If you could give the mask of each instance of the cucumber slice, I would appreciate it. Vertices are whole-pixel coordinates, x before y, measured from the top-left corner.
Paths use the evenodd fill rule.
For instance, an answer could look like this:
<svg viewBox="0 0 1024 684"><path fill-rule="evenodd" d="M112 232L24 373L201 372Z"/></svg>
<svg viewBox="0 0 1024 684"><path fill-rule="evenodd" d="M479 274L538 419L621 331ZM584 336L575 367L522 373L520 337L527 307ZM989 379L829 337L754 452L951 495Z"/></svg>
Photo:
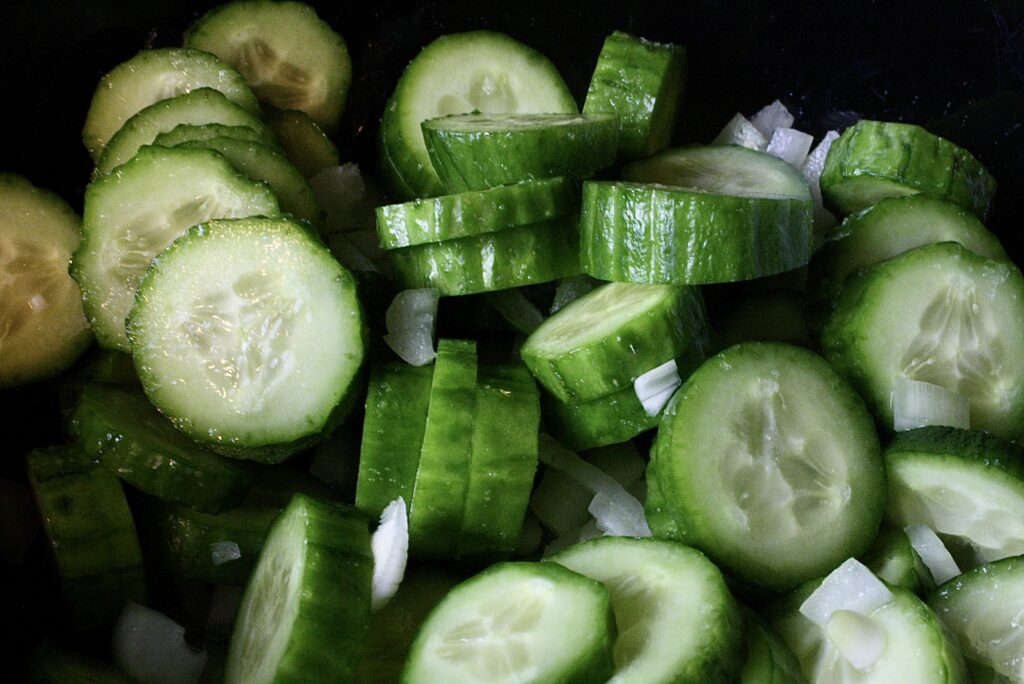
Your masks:
<svg viewBox="0 0 1024 684"><path fill-rule="evenodd" d="M249 449L266 448L253 456L262 460L280 460L313 441L344 417L354 398L368 341L354 278L304 226L288 218L213 221L193 227L160 255L146 273L127 325L136 365L148 396L176 425L194 439L247 456Z"/></svg>
<svg viewBox="0 0 1024 684"><path fill-rule="evenodd" d="M650 416L643 407L632 386L623 389L588 401L578 402L564 402L546 392L542 394L542 404L545 426L552 436L560 443L574 452L624 442L657 426L660 419L660 415Z"/></svg>
<svg viewBox="0 0 1024 684"><path fill-rule="evenodd" d="M922 589L924 578L930 580L930 574L915 552L905 531L901 528L883 526L873 544L863 556L862 561L878 578L884 580L888 585L901 587L915 593Z"/></svg>
<svg viewBox="0 0 1024 684"><path fill-rule="evenodd" d="M747 651L739 679L739 684L806 684L799 662L789 648L772 629L750 610L743 606L744 628L744 639Z"/></svg>
<svg viewBox="0 0 1024 684"><path fill-rule="evenodd" d="M141 110L158 102L201 88L210 88L220 92L231 101L253 114L259 116L259 107L255 97L240 74L209 52L185 48L161 48L142 51L116 67L101 79L94 93L82 132L83 140L94 162L98 161L109 140L130 118Z"/></svg>
<svg viewBox="0 0 1024 684"><path fill-rule="evenodd" d="M822 358L804 349L779 343L753 343L739 344L718 354L695 371L672 399L662 419L652 452L653 471L665 505L684 535L730 573L750 584L782 591L831 570L844 559L864 552L877 532L884 506L884 475L877 435L862 400Z"/></svg>
<svg viewBox="0 0 1024 684"><path fill-rule="evenodd" d="M608 283L580 297L547 319L529 336L520 349L523 361L542 385L563 402L585 402L632 387L636 377L680 355L707 325L702 297L696 288L620 283Z"/></svg>
<svg viewBox="0 0 1024 684"><path fill-rule="evenodd" d="M654 463L650 461L646 473L646 498L644 504L645 517L654 537L684 544L689 543L687 530L676 523L674 512L670 509L661 490Z"/></svg>
<svg viewBox="0 0 1024 684"><path fill-rule="evenodd" d="M240 71L260 101L277 108L303 111L322 127L330 129L338 125L344 107L351 76L351 63L345 41L325 22L320 19L313 7L301 2L277 2L270 0L239 0L220 6L202 16L184 37L186 46L211 52Z"/></svg>
<svg viewBox="0 0 1024 684"><path fill-rule="evenodd" d="M483 190L492 187L536 179L556 177L586 178L614 163L618 140L618 119L616 114L490 114L473 113L452 115L423 122L422 127L426 147L435 171L449 191Z"/></svg>
<svg viewBox="0 0 1024 684"><path fill-rule="evenodd" d="M610 593L618 631L613 651L616 671L610 681L625 684L680 684L731 681L738 673L742 648L742 619L739 608L732 597L719 570L701 552L669 542L621 537L605 537L588 541L551 556L549 560L603 583Z"/></svg>
<svg viewBox="0 0 1024 684"><path fill-rule="evenodd" d="M71 431L89 455L119 477L135 487L167 502L183 504L200 511L216 513L240 504L253 478L241 465L202 448L177 431L146 399L140 392L122 387L94 384L85 388L72 414Z"/></svg>
<svg viewBox="0 0 1024 684"><path fill-rule="evenodd" d="M261 684L273 682L352 681L366 646L370 612L371 582L373 567L368 520L354 510L320 501L298 493L274 524L243 595L229 649L224 678L225 684Z"/></svg>
<svg viewBox="0 0 1024 684"><path fill-rule="evenodd" d="M493 291L546 282L579 273L578 241L575 215L537 223L511 227L495 232L392 250L386 252L405 289L434 287L443 295L461 295Z"/></svg>
<svg viewBox="0 0 1024 684"><path fill-rule="evenodd" d="M650 156L670 143L681 98L684 90L687 67L686 51L684 47L669 43L654 43L620 31L616 31L605 39L588 90L583 110L587 114L607 112L619 115L619 136L618 153L621 158L634 159Z"/></svg>
<svg viewBox="0 0 1024 684"><path fill-rule="evenodd" d="M154 257L191 226L213 218L227 218L278 214L277 200L269 189L240 175L228 161L213 151L148 147L140 150L133 160L110 175L93 181L86 190L81 243L73 256L71 272L81 288L85 311L101 345L129 352L130 346L125 331L125 322L144 272Z"/></svg>
<svg viewBox="0 0 1024 684"><path fill-rule="evenodd" d="M279 145L276 139L265 129L258 131L245 125L229 125L209 123L210 124L181 124L166 132L159 133L154 139L152 144L156 146L169 147L174 147L182 143L210 140L216 138L230 138L236 140L248 142L257 142L275 149L279 149Z"/></svg>
<svg viewBox="0 0 1024 684"><path fill-rule="evenodd" d="M612 672L612 645L615 627L608 591L599 583L553 563L499 563L454 588L429 615L412 646L402 677L403 684L458 684L530 682L577 682L587 684L607 681Z"/></svg>
<svg viewBox="0 0 1024 684"><path fill-rule="evenodd" d="M278 140L285 154L305 178L310 179L323 169L340 165L340 158L337 148L320 127L305 112L297 110L282 110L271 108L266 113L266 120Z"/></svg>
<svg viewBox="0 0 1024 684"><path fill-rule="evenodd" d="M151 144L159 134L170 131L182 124L202 125L211 123L229 126L244 126L254 129L263 138L272 138L272 133L259 118L232 102L218 91L207 88L199 88L188 93L158 102L141 110L129 119L108 142L97 164L94 176L99 177L106 175L132 158L141 147Z"/></svg>
<svg viewBox="0 0 1024 684"><path fill-rule="evenodd" d="M380 129L383 163L392 193L400 200L444 194L444 187L431 163L421 129L421 122L442 116L472 112L515 114L540 113L573 114L579 111L570 91L553 65L542 54L503 34L486 31L474 31L442 36L425 47L405 70L386 106Z"/></svg>
<svg viewBox="0 0 1024 684"><path fill-rule="evenodd" d="M890 398L898 376L939 385L969 399L970 426L1012 440L1024 432L1024 277L1012 263L987 259L949 242L920 247L872 267L845 289L822 335L822 347L829 360L855 383L885 427L894 425Z"/></svg>
<svg viewBox="0 0 1024 684"><path fill-rule="evenodd" d="M385 250L494 232L512 227L539 222L576 213L579 207L579 185L565 177L523 182L479 191L470 191L376 208L378 238Z"/></svg>
<svg viewBox="0 0 1024 684"><path fill-rule="evenodd" d="M831 145L820 180L822 195L829 206L842 215L851 214L874 204L885 198L911 195L920 193L953 202L984 218L996 187L996 181L970 152L916 125L900 123L861 120L849 128Z"/></svg>
<svg viewBox="0 0 1024 684"><path fill-rule="evenodd" d="M37 188L20 176L0 172L0 319L0 387L16 386L58 375L75 361L90 344L92 337L84 314L78 285L67 275L67 266L71 253L79 244L79 218L66 202L53 193Z"/></svg>

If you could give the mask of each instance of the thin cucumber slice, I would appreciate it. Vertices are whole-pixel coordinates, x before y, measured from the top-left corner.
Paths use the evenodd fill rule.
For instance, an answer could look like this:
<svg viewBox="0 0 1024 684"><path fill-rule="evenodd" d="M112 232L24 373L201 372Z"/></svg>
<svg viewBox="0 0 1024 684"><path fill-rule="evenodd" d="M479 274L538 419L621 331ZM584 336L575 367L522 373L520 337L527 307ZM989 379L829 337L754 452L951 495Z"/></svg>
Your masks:
<svg viewBox="0 0 1024 684"><path fill-rule="evenodd" d="M929 596L928 603L954 634L962 647L969 664L974 661L988 667L1014 683L1024 679L1024 629L1020 617L1024 609L1024 557L1019 556L1005 559L973 569L945 583Z"/></svg>
<svg viewBox="0 0 1024 684"><path fill-rule="evenodd" d="M165 501L185 505L200 511L215 513L234 507L240 503L251 483L251 474L239 464L208 451L179 432L148 402L142 393L128 388L104 385L96 383L85 388L72 414L71 430L87 453L120 478L137 488Z"/></svg>
<svg viewBox="0 0 1024 684"><path fill-rule="evenodd" d="M578 110L569 89L550 61L538 52L503 34L486 31L474 31L442 36L425 47L405 70L386 106L380 129L381 147L391 191L399 201L443 194L444 188L430 161L421 128L422 122L446 115L473 112L512 114L541 113L575 114Z"/></svg>
<svg viewBox="0 0 1024 684"><path fill-rule="evenodd" d="M57 375L73 363L88 347L92 338L83 310L78 284L67 273L68 259L79 243L80 219L65 201L54 194L36 187L23 177L0 172L0 320L0 388L21 385Z"/></svg>
<svg viewBox="0 0 1024 684"><path fill-rule="evenodd" d="M337 126L344 108L351 77L351 63L345 41L325 22L319 18L313 7L302 2L277 2L270 0L239 0L218 7L201 17L185 36L186 46L211 52L240 71L260 101L280 109L300 110L309 115L319 126L330 129Z"/></svg>
<svg viewBox="0 0 1024 684"><path fill-rule="evenodd" d="M100 466L75 444L32 451L27 457L28 478L42 517L48 541L62 579L63 592L71 610L71 620L75 630L85 633L111 628L126 601L146 601L146 587L141 553L133 519L120 483L114 475Z"/></svg>
<svg viewBox="0 0 1024 684"><path fill-rule="evenodd" d="M365 649L370 616L371 582L373 567L368 520L354 510L297 494L274 524L247 585L240 604L225 669L224 684L259 684L318 681L352 681Z"/></svg>
<svg viewBox="0 0 1024 684"><path fill-rule="evenodd" d="M874 204L885 198L911 195L920 193L953 202L984 218L996 187L995 180L970 152L916 125L900 123L861 120L849 128L831 145L820 180L822 195L829 206L842 215L851 214Z"/></svg>
<svg viewBox="0 0 1024 684"><path fill-rule="evenodd" d="M649 156L667 146L671 140L679 104L684 90L687 68L686 49L676 44L651 42L620 31L616 31L605 39L588 90L583 110L587 114L603 112L616 113L619 118L619 136L618 155L625 159L636 159Z"/></svg>
<svg viewBox="0 0 1024 684"><path fill-rule="evenodd" d="M216 138L230 138L241 141L250 142L257 142L278 149L278 143L266 129L259 131L244 125L229 125L209 123L210 124L181 124L166 132L160 133L153 140L153 145L167 147L173 147L183 143L210 140Z"/></svg>
<svg viewBox="0 0 1024 684"><path fill-rule="evenodd" d="M564 402L585 402L629 388L636 377L680 355L707 325L702 297L696 288L609 282L580 297L547 319L529 336L520 349L520 354L529 369L546 389Z"/></svg>
<svg viewBox="0 0 1024 684"><path fill-rule="evenodd" d="M309 115L300 110L283 110L271 108L266 114L266 120L278 140L285 154L305 178L310 179L323 169L340 165L340 159L337 147Z"/></svg>
<svg viewBox="0 0 1024 684"><path fill-rule="evenodd" d="M506 289L551 281L579 273L578 237L575 215L532 224L511 227L495 232L392 250L386 252L405 289L434 287L443 295L463 295Z"/></svg>
<svg viewBox="0 0 1024 684"><path fill-rule="evenodd" d="M135 362L147 395L178 427L197 441L239 451L266 448L257 458L278 461L318 438L351 408L366 351L367 333L353 277L303 225L289 218L210 221L192 228L159 256L145 275L127 325Z"/></svg>
<svg viewBox="0 0 1024 684"><path fill-rule="evenodd" d="M612 647L615 625L608 591L601 584L554 563L499 563L454 588L428 616L411 648L401 681L405 684L458 684L532 682L576 682L583 684L606 682L612 673Z"/></svg>
<svg viewBox="0 0 1024 684"><path fill-rule="evenodd" d="M614 163L618 141L618 119L616 114L491 114L472 113L452 115L425 121L422 125L424 140L433 166L447 189L454 192L477 190L529 180L556 177L586 178Z"/></svg>
<svg viewBox="0 0 1024 684"><path fill-rule="evenodd" d="M578 544L547 559L603 583L610 592L618 633L613 650L615 671L610 681L625 684L679 684L730 681L738 672L742 647L742 617L720 571L699 551L666 541L620 537L605 537Z"/></svg>
<svg viewBox="0 0 1024 684"><path fill-rule="evenodd" d="M425 428L409 513L409 534L410 554L418 556L453 557L457 554L470 478L470 462L473 450L477 370L476 341L440 339L438 343Z"/></svg>
<svg viewBox="0 0 1024 684"><path fill-rule="evenodd" d="M983 258L954 243L945 242L917 248L872 267L846 287L822 335L822 347L829 360L855 383L884 426L894 425L890 399L897 377L932 383L969 398L970 426L1012 440L1024 432L1024 277L1011 262Z"/></svg>
<svg viewBox="0 0 1024 684"><path fill-rule="evenodd" d="M923 580L930 579L930 575L913 548L907 535L902 528L883 526L872 545L862 557L863 564L888 585L901 587L915 593L924 588Z"/></svg>
<svg viewBox="0 0 1024 684"><path fill-rule="evenodd" d="M883 513L885 476L877 437L869 414L857 394L822 358L809 351L782 343L750 343L739 344L714 356L694 372L675 395L664 414L652 452L653 470L665 505L689 540L737 578L755 585L782 591L833 569L840 561L865 551L876 534Z"/></svg>
<svg viewBox="0 0 1024 684"><path fill-rule="evenodd" d="M385 250L494 232L511 227L534 223L577 213L579 206L579 185L564 177L523 182L479 191L470 191L376 208L378 238Z"/></svg>
<svg viewBox="0 0 1024 684"><path fill-rule="evenodd" d="M746 655L739 679L739 684L806 684L799 662L790 649L772 629L750 610L743 606L744 628L744 639L746 646Z"/></svg>
<svg viewBox="0 0 1024 684"><path fill-rule="evenodd" d="M147 147L140 150L133 160L110 175L93 181L86 190L81 243L73 256L71 272L81 288L85 310L100 345L129 352L130 345L125 332L125 322L144 272L154 257L191 226L213 218L227 218L278 214L278 203L270 189L243 176L216 151Z"/></svg>

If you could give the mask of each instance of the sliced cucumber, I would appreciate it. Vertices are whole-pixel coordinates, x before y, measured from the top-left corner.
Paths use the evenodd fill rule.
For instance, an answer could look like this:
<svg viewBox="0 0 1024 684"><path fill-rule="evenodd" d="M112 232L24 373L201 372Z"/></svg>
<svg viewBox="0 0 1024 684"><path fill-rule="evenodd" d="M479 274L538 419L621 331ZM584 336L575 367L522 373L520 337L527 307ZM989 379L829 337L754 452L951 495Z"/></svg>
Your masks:
<svg viewBox="0 0 1024 684"><path fill-rule="evenodd" d="M612 672L612 648L615 626L609 593L601 584L554 563L499 563L454 588L428 616L411 648L402 677L403 684L458 684L532 682L573 682L588 684L607 681Z"/></svg>
<svg viewBox="0 0 1024 684"><path fill-rule="evenodd" d="M400 200L443 194L444 188L430 161L421 130L421 122L442 116L472 112L513 114L536 113L577 113L577 105L557 70L543 55L503 34L485 31L474 31L442 36L425 47L405 70L386 106L380 129L383 163L392 193Z"/></svg>
<svg viewBox="0 0 1024 684"><path fill-rule="evenodd" d="M195 440L247 456L250 449L267 448L253 457L277 461L318 438L351 408L367 347L367 333L353 277L303 225L290 219L256 218L214 221L193 227L160 256L146 272L127 326L137 368L147 395L175 424Z"/></svg>
<svg viewBox="0 0 1024 684"><path fill-rule="evenodd" d="M322 502L298 493L274 524L247 585L240 604L225 669L224 684L268 684L272 682L352 681L366 646L370 612L371 579L373 568L368 520L353 509Z"/></svg>
<svg viewBox="0 0 1024 684"><path fill-rule="evenodd" d="M266 121L279 141L286 155L305 178L310 179L323 169L340 165L340 158L337 148L320 127L305 112L297 110L281 110L271 108L266 114Z"/></svg>
<svg viewBox="0 0 1024 684"><path fill-rule="evenodd" d="M1012 263L980 257L957 244L947 242L917 248L868 269L856 282L846 286L822 336L822 346L830 361L852 380L871 405L883 426L894 425L890 397L898 377L932 383L969 398L970 426L1012 440L1024 432L1024 277Z"/></svg>
<svg viewBox="0 0 1024 684"><path fill-rule="evenodd" d="M339 124L351 78L351 63L345 41L325 22L320 19L313 7L302 2L263 0L239 0L219 6L201 17L185 36L186 46L211 52L240 71L260 101L278 108L304 111L321 127L334 128Z"/></svg>
<svg viewBox="0 0 1024 684"><path fill-rule="evenodd" d="M739 684L807 684L796 657L776 633L755 614L744 606L744 640L746 644L746 656L739 679Z"/></svg>
<svg viewBox="0 0 1024 684"><path fill-rule="evenodd" d="M821 191L826 202L841 215L850 214L877 203L882 199L920 193L953 202L967 208L983 219L996 188L995 180L970 152L916 125L900 123L861 120L849 128L831 145L820 180Z"/></svg>
<svg viewBox="0 0 1024 684"><path fill-rule="evenodd" d="M78 284L68 276L67 267L71 253L78 246L80 219L66 202L53 193L37 188L20 176L0 172L0 319L0 388L21 385L57 375L74 362L87 348L92 338L83 310Z"/></svg>
<svg viewBox="0 0 1024 684"><path fill-rule="evenodd" d="M250 142L257 142L276 149L279 148L277 141L266 129L259 131L248 126L209 123L207 124L181 124L166 132L160 133L155 137L152 144L157 146L172 147L184 143L210 140L216 138L230 138L241 141Z"/></svg>
<svg viewBox="0 0 1024 684"><path fill-rule="evenodd" d="M565 402L545 392L542 396L542 404L546 428L559 443L574 452L627 441L640 434L657 426L660 419L659 415L650 416L643 407L632 386L591 400L580 402Z"/></svg>
<svg viewBox="0 0 1024 684"><path fill-rule="evenodd" d="M916 593L923 588L923 579L930 579L930 575L913 548L907 535L903 529L883 526L874 542L862 558L864 565L887 584L900 587Z"/></svg>
<svg viewBox="0 0 1024 684"><path fill-rule="evenodd" d="M605 537L588 541L551 556L549 560L603 583L610 593L618 632L613 651L615 671L610 681L623 684L679 684L730 681L738 673L742 648L742 619L739 608L732 597L719 570L698 551L666 541L620 537Z"/></svg>

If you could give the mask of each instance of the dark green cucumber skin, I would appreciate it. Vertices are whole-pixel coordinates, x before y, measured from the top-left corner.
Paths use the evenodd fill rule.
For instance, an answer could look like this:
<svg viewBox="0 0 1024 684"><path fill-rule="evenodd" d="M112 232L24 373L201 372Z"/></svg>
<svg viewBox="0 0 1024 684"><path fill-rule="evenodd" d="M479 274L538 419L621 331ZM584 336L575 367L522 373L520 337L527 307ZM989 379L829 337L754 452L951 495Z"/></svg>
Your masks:
<svg viewBox="0 0 1024 684"><path fill-rule="evenodd" d="M661 416L648 416L632 386L622 390L584 402L574 403L564 402L546 392L542 393L542 404L546 428L558 442L573 451L580 451L623 442L657 426Z"/></svg>
<svg viewBox="0 0 1024 684"><path fill-rule="evenodd" d="M661 491L660 479L656 470L655 461L651 460L648 465L645 476L647 486L646 497L644 504L645 517L654 537L689 545L692 543L687 534L686 530L677 524L673 513L669 510L668 505Z"/></svg>
<svg viewBox="0 0 1024 684"><path fill-rule="evenodd" d="M1017 444L997 437L987 432L944 426L928 426L897 433L885 450L886 459L896 459L903 455L924 454L939 456L950 456L976 463L981 466L999 469L1014 477L1024 481L1024 448Z"/></svg>
<svg viewBox="0 0 1024 684"><path fill-rule="evenodd" d="M497 232L391 250L387 254L402 284L408 289L434 287L444 296L474 294L546 282L580 273L576 216L570 216L539 223L512 227Z"/></svg>
<svg viewBox="0 0 1024 684"><path fill-rule="evenodd" d="M637 159L651 155L668 146L671 140L679 103L683 95L687 71L687 55L684 47L672 44L659 44L635 37L620 31L616 31L605 39L590 83L583 109L583 113L613 112L619 115L619 157L623 159Z"/></svg>
<svg viewBox="0 0 1024 684"><path fill-rule="evenodd" d="M598 113L590 115L574 115L578 122L565 125L500 128L500 121L505 115L464 114L425 121L422 125L424 140L434 168L449 192L480 190L530 180L558 177L586 178L615 162L619 134L617 114ZM474 128L472 121L485 118L493 127ZM453 122L465 122L457 131ZM532 115L539 120L551 115ZM527 118L531 115L509 115L518 118Z"/></svg>
<svg viewBox="0 0 1024 684"><path fill-rule="evenodd" d="M826 202L841 215L851 214L885 197L920 193L954 202L972 211L980 218L984 218L996 188L996 182L979 161L966 150L913 124L861 120L849 128L831 145L820 181L821 191ZM890 194L861 200L842 191L842 185L860 179L879 179L902 187Z"/></svg>
<svg viewBox="0 0 1024 684"><path fill-rule="evenodd" d="M85 388L72 414L71 431L87 453L120 478L137 488L167 502L185 505L202 512L215 513L237 506L245 495L251 483L252 475L242 466L205 449L177 431L147 400L143 394L128 388L92 384Z"/></svg>
<svg viewBox="0 0 1024 684"><path fill-rule="evenodd" d="M811 199L725 196L645 184L589 181L584 183L580 225L580 264L586 273L603 280L656 284L704 284L752 279L795 269L809 262L811 251L811 220L813 209Z"/></svg>
<svg viewBox="0 0 1024 684"><path fill-rule="evenodd" d="M241 141L261 143L280 151L276 140L273 136L258 132L250 127L218 124L207 124L203 125L191 124L182 124L169 131L157 135L152 144L156 146L173 147L186 142L198 142L225 137Z"/></svg>

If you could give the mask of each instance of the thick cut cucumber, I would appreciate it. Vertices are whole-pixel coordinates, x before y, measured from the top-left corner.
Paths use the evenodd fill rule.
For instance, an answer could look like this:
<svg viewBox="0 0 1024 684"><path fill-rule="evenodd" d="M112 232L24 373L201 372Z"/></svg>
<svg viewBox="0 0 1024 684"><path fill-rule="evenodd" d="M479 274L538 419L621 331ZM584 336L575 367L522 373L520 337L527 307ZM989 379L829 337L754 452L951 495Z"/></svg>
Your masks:
<svg viewBox="0 0 1024 684"><path fill-rule="evenodd" d="M381 244L386 250L494 232L511 227L534 223L577 213L579 208L579 185L565 177L523 182L479 191L471 191L380 207L376 209L377 233Z"/></svg>
<svg viewBox="0 0 1024 684"><path fill-rule="evenodd" d="M0 172L0 350L0 387L20 385L57 375L73 363L87 348L92 338L84 313L78 285L67 273L68 259L79 243L80 219L65 201L53 193L37 188L20 176Z"/></svg>
<svg viewBox="0 0 1024 684"><path fill-rule="evenodd" d="M318 17L314 8L302 2L278 2L270 0L239 0L219 6L202 17L185 36L186 46L213 53L240 71L259 100L276 108L304 111L321 127L332 128L339 124L351 78L351 63L345 41L325 22Z"/></svg>
<svg viewBox="0 0 1024 684"><path fill-rule="evenodd" d="M923 194L953 202L984 218L996 187L995 180L970 152L916 125L900 123L861 120L849 128L831 145L820 180L822 194L827 204L841 215L851 214L889 197Z"/></svg>
<svg viewBox="0 0 1024 684"><path fill-rule="evenodd" d="M461 295L493 291L546 282L580 273L576 215L504 229L496 232L390 250L386 253L400 279L407 289L433 287L443 295Z"/></svg>
<svg viewBox="0 0 1024 684"><path fill-rule="evenodd" d="M454 192L477 190L529 180L555 177L586 178L614 163L618 141L618 119L616 114L489 114L472 113L452 115L422 122L423 134L428 153L435 170L448 190Z"/></svg>
<svg viewBox="0 0 1024 684"><path fill-rule="evenodd" d="M684 47L669 43L657 43L638 38L620 31L616 31L605 39L588 90L583 110L586 114L609 112L619 115L619 157L627 159L635 159L649 156L670 144L680 100L683 94L687 68L686 51Z"/></svg>
<svg viewBox="0 0 1024 684"><path fill-rule="evenodd" d="M259 107L255 97L240 74L209 52L185 48L163 48L142 51L116 67L101 79L93 96L83 129L83 140L94 161L98 161L108 141L134 114L155 103L201 88L210 88L220 92L233 102L255 115L259 115Z"/></svg>
<svg viewBox="0 0 1024 684"><path fill-rule="evenodd" d="M499 563L454 588L429 615L413 644L402 675L402 684L475 684L481 682L496 684L531 682L569 682L591 684L607 681L612 672L612 645L616 631L609 593L601 584L554 563Z"/></svg>
<svg viewBox="0 0 1024 684"><path fill-rule="evenodd" d="M267 122L277 138L285 154L305 178L310 179L323 169L341 164L338 149L319 126L304 112L297 110L286 110L272 109L265 114Z"/></svg>
<svg viewBox="0 0 1024 684"><path fill-rule="evenodd" d="M253 457L277 461L316 439L341 419L356 397L367 344L367 332L353 277L304 226L289 218L213 221L193 227L153 262L141 284L127 327L135 363L147 395L179 428L198 441L247 456L250 449L264 449Z"/></svg>
<svg viewBox="0 0 1024 684"><path fill-rule="evenodd" d="M620 537L605 537L588 541L551 556L549 560L605 584L610 594L618 632L613 651L615 671L610 681L623 684L680 684L730 681L738 673L742 648L742 617L720 571L699 551L666 541Z"/></svg>
<svg viewBox="0 0 1024 684"><path fill-rule="evenodd" d="M81 288L86 313L100 345L129 352L130 347L125 331L125 320L132 306L143 275L153 258L190 227L213 218L228 218L278 214L278 202L269 189L244 177L222 156L210 150L174 149L146 147L130 162L111 174L91 182L86 191L81 243L74 254L71 272Z"/></svg>
<svg viewBox="0 0 1024 684"><path fill-rule="evenodd" d="M1024 277L1011 262L982 258L953 242L920 247L873 266L846 287L822 335L822 347L829 360L853 381L885 427L894 425L890 396L899 376L942 386L969 399L970 426L1012 440L1024 432Z"/></svg>
<svg viewBox="0 0 1024 684"><path fill-rule="evenodd" d="M274 524L247 585L240 604L225 669L224 684L285 684L316 681L352 681L366 646L370 612L371 582L373 567L368 520L358 511L297 494Z"/></svg>
<svg viewBox="0 0 1024 684"><path fill-rule="evenodd" d="M155 137L152 144L157 146L172 147L188 142L206 141L216 138L228 138L248 142L257 142L278 149L278 144L274 137L267 134L266 128L261 132L247 126L239 125L210 124L181 124L166 132L160 133Z"/></svg>
<svg viewBox="0 0 1024 684"><path fill-rule="evenodd" d="M474 112L512 114L537 113L577 113L577 106L565 83L551 62L538 52L503 34L483 30L442 36L425 47L405 70L386 106L380 129L383 164L392 194L400 201L443 194L444 188L430 161L421 128L422 121L448 115Z"/></svg>
<svg viewBox="0 0 1024 684"><path fill-rule="evenodd" d="M660 419L659 415L649 416L632 387L630 387L593 399L581 402L565 402L546 392L542 394L542 405L546 428L558 442L574 452L627 441L640 434L657 426Z"/></svg>
<svg viewBox="0 0 1024 684"><path fill-rule="evenodd" d="M877 532L884 506L885 478L877 436L862 399L821 357L804 349L779 343L742 343L720 353L700 366L673 397L662 419L652 452L653 470L664 504L685 536L735 577L757 586L783 590L830 571L844 559L864 553Z"/></svg>

